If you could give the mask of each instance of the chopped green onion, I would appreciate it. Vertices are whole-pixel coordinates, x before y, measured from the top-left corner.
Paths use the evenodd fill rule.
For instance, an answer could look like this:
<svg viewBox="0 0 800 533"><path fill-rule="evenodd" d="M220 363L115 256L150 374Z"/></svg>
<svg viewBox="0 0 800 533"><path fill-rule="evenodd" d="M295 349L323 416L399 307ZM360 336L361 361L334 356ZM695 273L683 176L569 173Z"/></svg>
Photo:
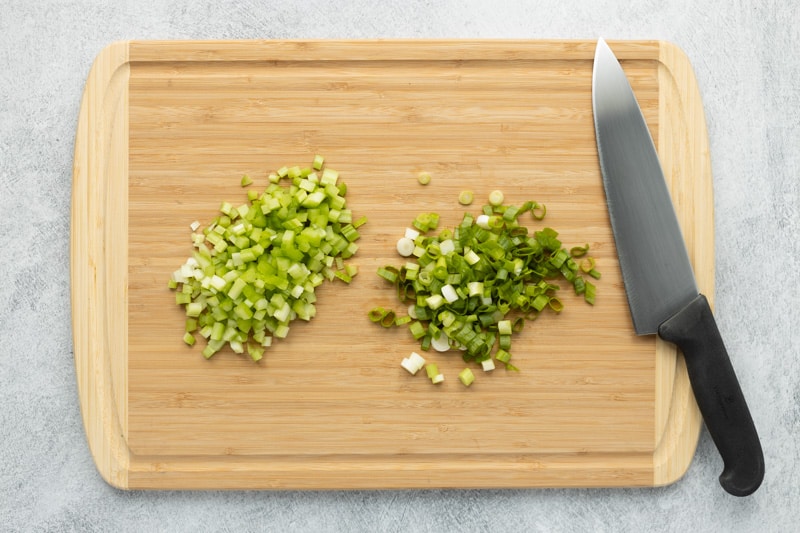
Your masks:
<svg viewBox="0 0 800 533"><path fill-rule="evenodd" d="M496 353L495 355L495 359L501 362L505 363L509 363L509 362L511 358L511 354L507 351L503 349L499 349Z"/></svg>
<svg viewBox="0 0 800 533"><path fill-rule="evenodd" d="M430 173L426 172L423 171L418 174L418 182L423 185L427 185L431 181L431 177Z"/></svg>
<svg viewBox="0 0 800 533"><path fill-rule="evenodd" d="M581 295L585 293L585 282L583 278L581 277L576 277L573 283L574 288L576 296L577 295Z"/></svg>
<svg viewBox="0 0 800 533"><path fill-rule="evenodd" d="M587 281L585 284L585 288L584 297L586 302L593 305L595 304L596 294L596 287L591 283Z"/></svg>
<svg viewBox="0 0 800 533"><path fill-rule="evenodd" d="M563 311L564 303L557 295L560 287L552 281L563 277L591 305L595 299L595 287L580 275L581 270L572 255L584 253L588 246L565 249L555 230L547 227L532 232L518 223L520 215L530 210L536 219L545 214L544 205L530 201L517 206L495 205L484 206L482 212L476 216L466 212L458 227L442 229L438 234L422 235L438 227L439 216L433 213L420 213L401 239L398 252L409 260L401 267L389 265L378 268L378 275L395 286L400 303L408 309L408 315L401 320L393 316L392 325L407 324L411 334L424 350L448 351L455 348L462 349L464 361L479 363L487 371L493 369L492 354L510 370L518 370L509 363L512 337L522 331L525 323L547 310L557 314ZM381 322L385 315L372 311L369 318L374 322Z"/></svg>
<svg viewBox="0 0 800 533"><path fill-rule="evenodd" d="M532 217L537 220L542 220L546 215L547 210L545 204L534 203L531 210Z"/></svg>
<svg viewBox="0 0 800 533"><path fill-rule="evenodd" d="M414 321L409 324L409 329L413 337L418 340L426 335L426 328L420 321Z"/></svg>
<svg viewBox="0 0 800 533"><path fill-rule="evenodd" d="M423 213L418 215L413 222L412 226L413 225L415 229L421 232L425 232L438 227L439 219L439 215L435 213Z"/></svg>
<svg viewBox="0 0 800 533"><path fill-rule="evenodd" d="M502 191L498 190L495 190L490 193L489 198L489 202L491 205L496 207L502 205L504 201L504 195Z"/></svg>
<svg viewBox="0 0 800 533"><path fill-rule="evenodd" d="M407 315L406 316L400 317L396 317L394 321L394 325L398 326L406 324L411 322L412 319L413 318Z"/></svg>
<svg viewBox="0 0 800 533"><path fill-rule="evenodd" d="M559 313L563 311L564 305L558 298L554 297L548 301L548 305L554 312Z"/></svg>
<svg viewBox="0 0 800 533"><path fill-rule="evenodd" d="M461 205L471 205L474 199L474 193L470 190L463 190L459 195L458 200Z"/></svg>
<svg viewBox="0 0 800 533"><path fill-rule="evenodd" d="M395 324L396 315L394 311L389 310L381 320L380 322L382 326L389 328Z"/></svg>
<svg viewBox="0 0 800 533"><path fill-rule="evenodd" d="M583 246L577 246L570 249L570 255L573 257L581 257L585 255L589 250L589 245L588 243Z"/></svg>
<svg viewBox="0 0 800 533"><path fill-rule="evenodd" d="M412 255L415 248L415 244L413 240L406 237L403 237L398 240L396 245L397 251L400 255L404 257L408 257Z"/></svg>
<svg viewBox="0 0 800 533"><path fill-rule="evenodd" d="M390 282L394 283L398 280L399 270L391 266L381 267L377 270L378 275Z"/></svg>
<svg viewBox="0 0 800 533"><path fill-rule="evenodd" d="M381 307L376 307L371 310L368 314L369 319L373 322L377 323L382 322L384 318L388 315L389 311Z"/></svg>
<svg viewBox="0 0 800 533"><path fill-rule="evenodd" d="M431 341L431 345L436 351L443 352L450 350L450 339L446 334L439 330L437 335L432 337ZM431 323L429 325L429 330L434 329L438 330L438 328L435 324Z"/></svg>
<svg viewBox="0 0 800 533"><path fill-rule="evenodd" d="M427 364L425 367L426 372L429 379L433 379L435 377L439 374L438 366L436 364L430 363L432 364Z"/></svg>
<svg viewBox="0 0 800 533"><path fill-rule="evenodd" d="M415 352L412 352L409 357L402 360L401 365L404 368L413 375L417 373L425 364L425 359Z"/></svg>

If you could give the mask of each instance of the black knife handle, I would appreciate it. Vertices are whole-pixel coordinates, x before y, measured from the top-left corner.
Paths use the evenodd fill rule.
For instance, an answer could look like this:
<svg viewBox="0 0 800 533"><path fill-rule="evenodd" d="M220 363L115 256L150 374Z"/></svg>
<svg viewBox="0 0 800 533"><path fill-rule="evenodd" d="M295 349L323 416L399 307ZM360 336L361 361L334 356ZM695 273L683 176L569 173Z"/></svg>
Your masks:
<svg viewBox="0 0 800 533"><path fill-rule="evenodd" d="M683 352L692 389L708 430L724 462L724 470L718 479L725 490L734 496L746 496L752 494L761 484L764 474L764 460L761 445L750 413L706 297L701 294L683 309L660 326L658 332L660 337L677 345Z"/></svg>

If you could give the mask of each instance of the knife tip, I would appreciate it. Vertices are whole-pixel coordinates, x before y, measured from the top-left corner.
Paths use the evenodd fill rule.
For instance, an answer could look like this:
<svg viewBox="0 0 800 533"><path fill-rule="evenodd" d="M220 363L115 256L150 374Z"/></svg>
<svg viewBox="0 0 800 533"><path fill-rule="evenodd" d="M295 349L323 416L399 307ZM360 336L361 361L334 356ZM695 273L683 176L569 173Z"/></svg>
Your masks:
<svg viewBox="0 0 800 533"><path fill-rule="evenodd" d="M617 59L610 47L603 37L599 37L597 41L594 58L596 63L598 63L602 60L612 60L617 63Z"/></svg>

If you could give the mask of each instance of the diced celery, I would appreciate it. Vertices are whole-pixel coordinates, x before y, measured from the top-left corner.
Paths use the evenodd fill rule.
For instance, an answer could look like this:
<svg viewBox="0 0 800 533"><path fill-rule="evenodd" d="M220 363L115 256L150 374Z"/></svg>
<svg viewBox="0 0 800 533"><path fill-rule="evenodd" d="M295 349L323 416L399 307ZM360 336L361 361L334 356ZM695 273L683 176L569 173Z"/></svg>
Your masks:
<svg viewBox="0 0 800 533"><path fill-rule="evenodd" d="M207 359L227 345L236 353L247 352L254 361L259 361L274 339L288 336L290 322L295 319L310 320L317 314L315 288L328 279L339 278L349 283L358 271L358 267L344 262L359 250L355 242L360 236L356 228L366 223L366 216L354 223L352 211L345 206L346 187L335 170L324 168L324 158L318 154L310 166L290 165L268 174L269 184L262 194L253 189L247 191L247 202L237 206L229 201L221 201L218 216L204 229L198 220L191 224L194 253L170 278L167 286L176 292L176 303L185 306L184 342L194 344L195 332L209 341L202 353ZM242 188L252 184L253 180L246 174L239 180ZM281 178L290 178L291 184L281 185Z"/></svg>

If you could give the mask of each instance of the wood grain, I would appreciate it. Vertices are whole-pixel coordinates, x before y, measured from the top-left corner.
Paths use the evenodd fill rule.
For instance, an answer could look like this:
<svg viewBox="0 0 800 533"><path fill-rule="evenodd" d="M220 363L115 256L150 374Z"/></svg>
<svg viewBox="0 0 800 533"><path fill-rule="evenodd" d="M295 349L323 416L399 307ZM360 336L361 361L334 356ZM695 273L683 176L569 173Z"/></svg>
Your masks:
<svg viewBox="0 0 800 533"><path fill-rule="evenodd" d="M76 371L87 438L99 471L110 484L123 488L332 488L656 486L673 482L685 472L695 451L700 421L681 358L673 346L654 338L633 335L602 189L591 112L592 41L477 41L341 41L121 42L99 54L87 81L76 137L72 217L72 289ZM407 374L398 364L416 345L405 330L384 330L371 324L364 313L374 305L392 306L392 292L374 273L378 266L398 262L393 243L419 211L438 211L444 225L457 224L463 213L456 195L469 187L480 200L499 187L513 204L533 198L548 205L547 224L557 229L567 246L589 243L603 273L594 308L569 295L561 316L546 315L528 326L514 343L514 358L522 372L479 373L472 388L463 388L455 377L464 364L456 354L427 354L448 376L440 386ZM208 361L181 342L183 316L165 282L191 252L189 223L211 221L221 200L245 202L239 179L246 172L263 188L268 172L286 164L308 165L318 152L348 185L348 203L357 216L367 216L355 262L362 272L349 287L337 282L320 287L317 318L292 327L289 337L273 346L259 365L225 350ZM701 290L712 300L714 279L712 182L702 104L687 57L667 42L610 42L623 63L657 143ZM415 182L421 169L434 176L428 187Z"/></svg>

